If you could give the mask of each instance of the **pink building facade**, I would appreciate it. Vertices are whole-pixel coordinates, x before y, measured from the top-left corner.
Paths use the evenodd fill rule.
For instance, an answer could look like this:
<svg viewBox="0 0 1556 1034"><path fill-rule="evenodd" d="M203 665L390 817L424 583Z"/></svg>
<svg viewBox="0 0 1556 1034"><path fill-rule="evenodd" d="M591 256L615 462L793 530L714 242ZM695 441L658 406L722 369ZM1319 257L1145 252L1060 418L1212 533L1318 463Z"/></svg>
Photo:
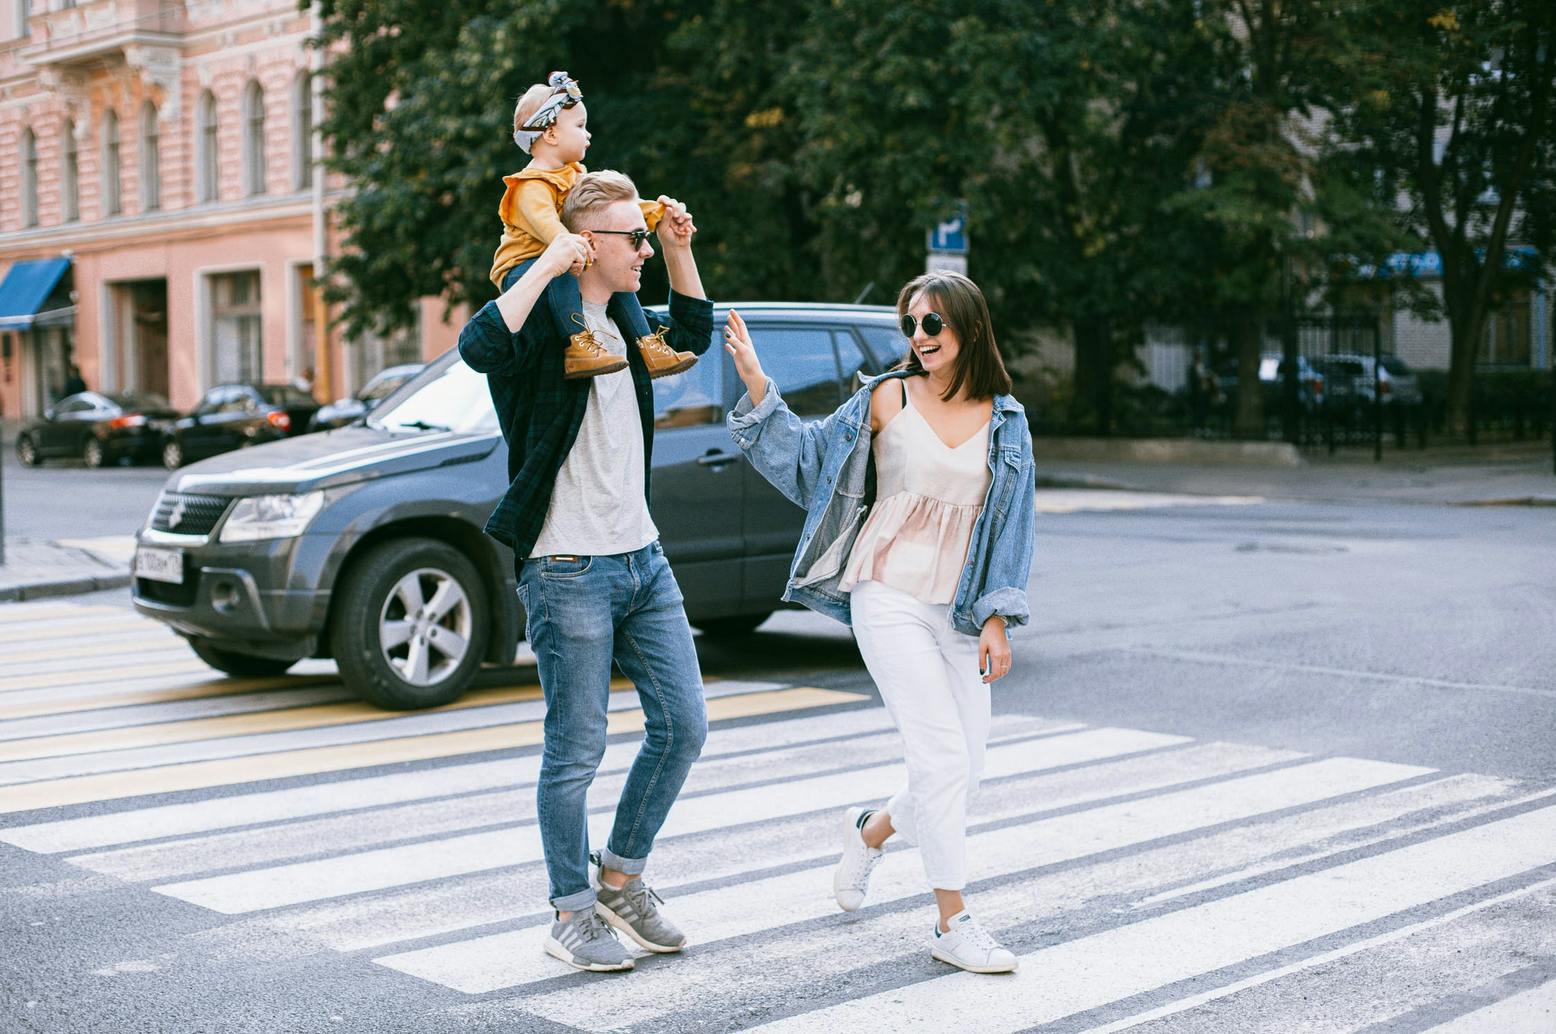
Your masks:
<svg viewBox="0 0 1556 1034"><path fill-rule="evenodd" d="M344 186L330 180L316 189L309 15L287 0L222 0L199 4L156 0L0 0L0 279L19 263L65 257L69 268L39 314L0 319L0 416L33 416L57 398L72 364L94 391L136 390L160 393L187 409L211 386L224 382L310 380L321 399L349 393L384 365L436 356L454 343L458 326L442 322L442 303L423 303L421 332L393 341L344 341L334 332L322 352L312 277L316 251L338 246L328 222L328 203Z"/></svg>

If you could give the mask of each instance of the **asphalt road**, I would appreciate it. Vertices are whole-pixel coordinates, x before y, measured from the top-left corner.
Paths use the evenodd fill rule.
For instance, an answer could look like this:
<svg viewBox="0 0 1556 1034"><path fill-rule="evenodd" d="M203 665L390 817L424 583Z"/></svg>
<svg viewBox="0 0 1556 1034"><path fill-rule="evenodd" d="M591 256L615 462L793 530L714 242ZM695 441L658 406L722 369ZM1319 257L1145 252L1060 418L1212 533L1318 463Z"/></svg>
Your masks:
<svg viewBox="0 0 1556 1034"><path fill-rule="evenodd" d="M95 470L87 469L77 460L50 460L35 469L21 466L14 453L14 434L9 428L0 452L0 503L4 510L5 534L18 538L42 540L132 535L145 521L169 473L161 467L150 465L111 465Z"/></svg>
<svg viewBox="0 0 1556 1034"><path fill-rule="evenodd" d="M133 627L121 593L70 600L87 611L0 609L0 649L31 652L0 681L0 701L43 709L0 735L0 1031L96 1031L727 1030L900 1030L953 1015L958 1030L1556 1030L1556 525L1550 509L1268 503L1045 515L1031 590L1035 621L1018 639L1014 672L995 687L997 767L977 799L971 902L1024 961L1019 978L947 979L921 945L928 918L913 852L889 852L865 911L846 918L828 910L825 855L835 853L832 796L866 795L895 746L847 633L806 612L781 612L746 641L699 644L705 675L733 716L716 722L697 784L677 808L687 826L664 838L651 874L695 941L687 957L646 959L631 976L580 976L545 968L531 942L544 919L540 864L500 856L533 848L529 746L339 770L298 768L268 778L254 750L342 749L369 718L298 732L299 723L220 731L276 737L270 747L244 746L178 723L215 720L216 696L170 636ZM93 710L72 719L49 710L96 693L182 692L194 693L123 732L90 733ZM322 667L319 687L284 690L290 710L345 707ZM349 796L345 779L410 778L397 804ZM443 783L482 761L513 765L513 777L488 785ZM490 867L478 861L510 820L524 828ZM227 763L244 771L179 782L189 767ZM487 680L496 702L524 673L496 673ZM397 742L468 733L407 726ZM273 791L280 806L313 809L252 815ZM480 708L397 721L450 721ZM194 816L204 800L232 814ZM806 698L805 689L859 696Z"/></svg>

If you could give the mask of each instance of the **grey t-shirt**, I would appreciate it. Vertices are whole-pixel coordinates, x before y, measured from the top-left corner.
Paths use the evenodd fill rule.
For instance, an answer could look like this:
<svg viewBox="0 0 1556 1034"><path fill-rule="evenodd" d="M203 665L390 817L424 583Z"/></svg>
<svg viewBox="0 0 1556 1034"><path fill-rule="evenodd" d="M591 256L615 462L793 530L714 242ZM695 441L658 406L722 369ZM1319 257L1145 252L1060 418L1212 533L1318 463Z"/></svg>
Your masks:
<svg viewBox="0 0 1556 1034"><path fill-rule="evenodd" d="M598 556L634 552L659 538L644 497L645 473L641 419L630 369L591 378L589 399L577 439L558 473L542 531L530 553L530 557L558 555ZM615 323L606 315L606 305L583 302L583 316L604 348L624 356L626 345Z"/></svg>

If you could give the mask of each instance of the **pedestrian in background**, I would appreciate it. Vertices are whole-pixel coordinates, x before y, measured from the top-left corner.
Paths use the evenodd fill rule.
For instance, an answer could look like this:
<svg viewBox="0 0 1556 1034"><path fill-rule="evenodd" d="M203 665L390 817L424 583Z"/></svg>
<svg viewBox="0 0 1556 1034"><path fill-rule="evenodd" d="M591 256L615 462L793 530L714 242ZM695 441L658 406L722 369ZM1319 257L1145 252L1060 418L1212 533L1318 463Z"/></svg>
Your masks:
<svg viewBox="0 0 1556 1034"><path fill-rule="evenodd" d="M759 473L808 513L784 596L851 625L860 651L904 744L908 783L881 808L848 808L842 820L843 855L834 873L834 894L845 912L861 907L886 840L895 835L917 846L940 913L929 940L932 957L976 973L1012 972L1017 960L968 911L962 893L967 881L966 818L968 799L981 774L991 719L990 685L1012 668L1008 630L1029 620L1026 586L1034 547L1034 464L1028 424L1000 357L983 294L966 276L938 271L915 278L898 294L897 313L912 349L900 365L870 382L828 418L807 425L793 415L763 371L744 322L732 311L724 335L747 392L727 420L732 433Z"/></svg>

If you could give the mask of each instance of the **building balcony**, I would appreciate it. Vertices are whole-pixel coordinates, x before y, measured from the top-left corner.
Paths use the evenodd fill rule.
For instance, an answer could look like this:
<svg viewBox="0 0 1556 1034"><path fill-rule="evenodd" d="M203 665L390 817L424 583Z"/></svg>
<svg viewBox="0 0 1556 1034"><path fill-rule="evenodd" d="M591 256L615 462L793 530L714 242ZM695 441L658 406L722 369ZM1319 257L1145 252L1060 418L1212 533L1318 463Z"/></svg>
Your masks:
<svg viewBox="0 0 1556 1034"><path fill-rule="evenodd" d="M138 66L147 58L165 60L168 53L176 54L181 45L186 22L185 5L164 0L95 0L75 6L36 13L28 20L30 43L21 49L21 58L40 72L68 75L108 59L121 58Z"/></svg>

